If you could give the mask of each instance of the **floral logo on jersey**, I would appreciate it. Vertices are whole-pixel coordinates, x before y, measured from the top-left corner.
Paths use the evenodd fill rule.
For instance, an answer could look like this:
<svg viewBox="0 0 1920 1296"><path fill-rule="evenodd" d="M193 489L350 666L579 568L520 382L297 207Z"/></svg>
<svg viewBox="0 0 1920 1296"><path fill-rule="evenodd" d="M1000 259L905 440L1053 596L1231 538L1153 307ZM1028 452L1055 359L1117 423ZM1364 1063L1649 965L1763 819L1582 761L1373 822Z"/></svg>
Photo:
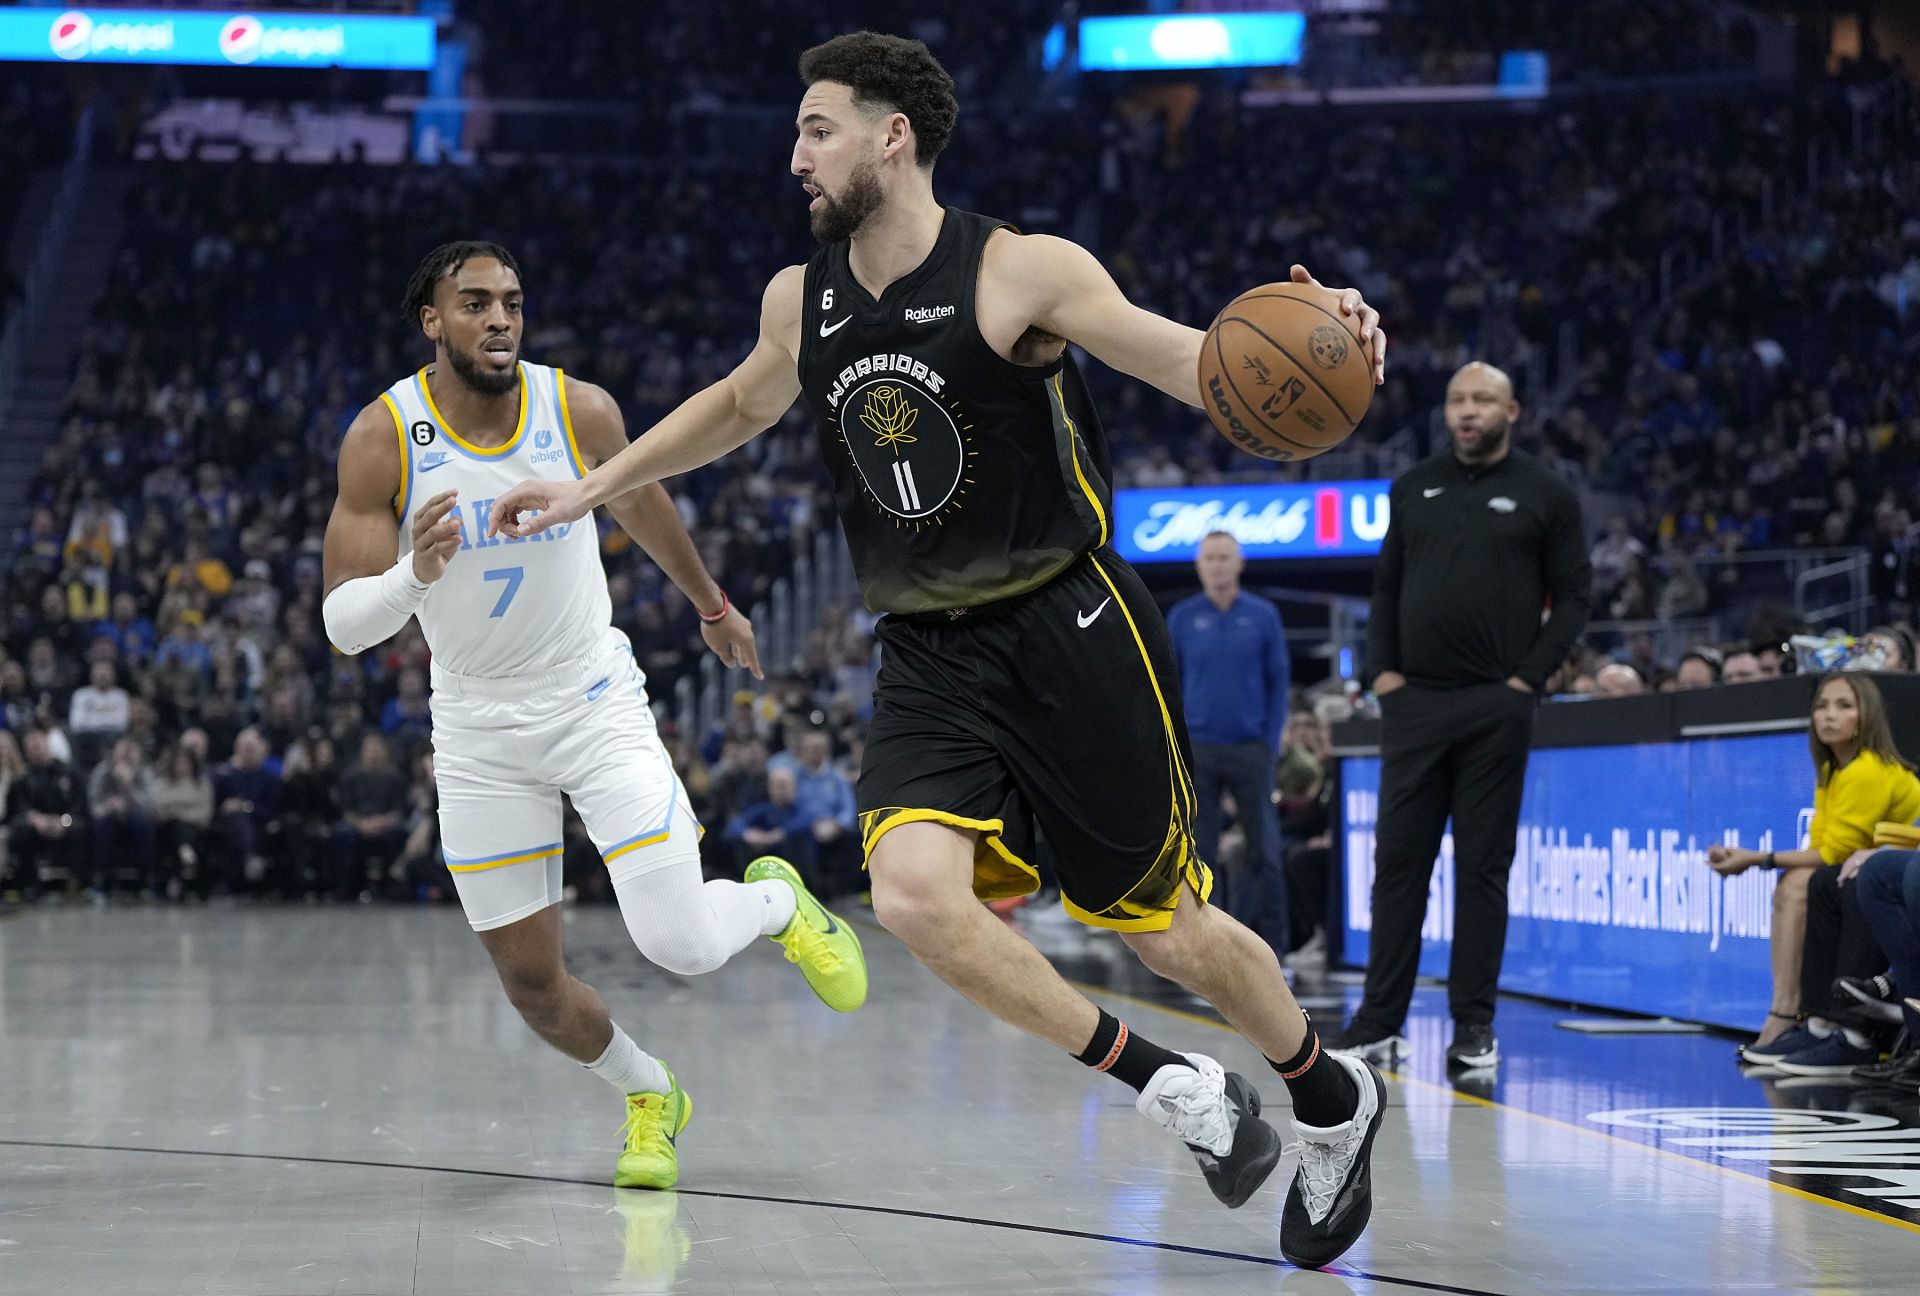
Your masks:
<svg viewBox="0 0 1920 1296"><path fill-rule="evenodd" d="M915 444L918 438L908 434L919 418L919 411L908 399L900 386L882 385L869 392L860 415L860 421L876 434L876 448L891 448L897 459L900 443Z"/></svg>
<svg viewBox="0 0 1920 1296"><path fill-rule="evenodd" d="M870 499L900 525L918 529L959 505L967 492L967 464L974 453L963 428L964 418L958 406L949 406L909 374L910 359L888 356L889 372L856 376L841 407L842 416L835 429L848 452Z"/></svg>

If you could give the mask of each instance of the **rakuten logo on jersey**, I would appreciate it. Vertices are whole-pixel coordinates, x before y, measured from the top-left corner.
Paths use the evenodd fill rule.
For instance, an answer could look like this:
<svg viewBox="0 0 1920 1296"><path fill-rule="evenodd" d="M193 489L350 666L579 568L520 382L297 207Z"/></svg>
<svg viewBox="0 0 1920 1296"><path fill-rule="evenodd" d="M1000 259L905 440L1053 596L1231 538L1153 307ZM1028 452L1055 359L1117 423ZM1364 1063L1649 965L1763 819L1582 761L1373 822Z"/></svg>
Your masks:
<svg viewBox="0 0 1920 1296"><path fill-rule="evenodd" d="M301 26L280 22L264 22L253 15L239 15L229 20L221 31L219 45L222 55L236 65L249 65L264 58L280 61L310 62L337 59L345 53L345 33L341 26Z"/></svg>
<svg viewBox="0 0 1920 1296"><path fill-rule="evenodd" d="M68 11L56 16L49 30L49 45L54 54L63 60L76 61L101 53L114 53L131 55L172 49L174 42L173 24L169 21L145 23L131 22L96 21L84 11Z"/></svg>

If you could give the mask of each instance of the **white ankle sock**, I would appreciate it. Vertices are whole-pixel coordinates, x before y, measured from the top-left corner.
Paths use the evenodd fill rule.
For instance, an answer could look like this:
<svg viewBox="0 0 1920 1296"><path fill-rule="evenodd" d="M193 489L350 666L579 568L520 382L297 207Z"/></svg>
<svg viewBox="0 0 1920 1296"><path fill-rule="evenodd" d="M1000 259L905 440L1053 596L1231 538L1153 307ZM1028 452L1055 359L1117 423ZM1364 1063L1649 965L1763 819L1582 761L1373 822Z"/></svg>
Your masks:
<svg viewBox="0 0 1920 1296"><path fill-rule="evenodd" d="M657 1060L639 1048L616 1023L613 1027L613 1036L603 1054L595 1062L584 1064L586 1069L608 1082L624 1095L644 1092L667 1093L672 1083L666 1071Z"/></svg>
<svg viewBox="0 0 1920 1296"><path fill-rule="evenodd" d="M774 936L785 930L797 911L797 894L788 883L775 878L744 884L744 888L759 904L760 930L763 935Z"/></svg>

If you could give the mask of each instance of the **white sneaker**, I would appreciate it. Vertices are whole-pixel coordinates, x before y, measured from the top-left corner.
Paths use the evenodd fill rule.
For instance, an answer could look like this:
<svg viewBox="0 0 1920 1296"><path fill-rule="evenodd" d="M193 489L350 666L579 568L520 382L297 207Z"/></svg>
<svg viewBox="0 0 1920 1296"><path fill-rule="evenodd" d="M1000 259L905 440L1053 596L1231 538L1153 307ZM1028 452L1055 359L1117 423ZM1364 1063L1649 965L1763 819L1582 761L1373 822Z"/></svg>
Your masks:
<svg viewBox="0 0 1920 1296"><path fill-rule="evenodd" d="M1299 1164L1282 1213L1281 1251L1289 1261L1304 1268L1321 1268L1343 1255L1364 1230L1371 1213L1370 1157L1375 1136L1384 1115L1384 1081L1371 1064L1359 1058L1329 1054L1353 1078L1359 1102L1349 1121L1327 1129L1292 1122L1298 1140L1284 1150L1299 1157Z"/></svg>
<svg viewBox="0 0 1920 1296"><path fill-rule="evenodd" d="M1238 1115L1226 1100L1224 1068L1215 1060L1202 1054L1184 1054L1192 1065L1169 1064L1158 1069L1136 1101L1136 1110L1194 1147L1205 1148L1217 1156L1225 1156L1231 1151Z"/></svg>
<svg viewBox="0 0 1920 1296"><path fill-rule="evenodd" d="M1136 1103L1137 1110L1186 1141L1215 1197L1230 1208L1239 1208L1258 1190L1281 1159L1281 1139L1260 1115L1260 1096L1240 1074L1226 1072L1216 1060L1201 1054L1184 1054L1191 1066L1171 1064L1158 1069Z"/></svg>

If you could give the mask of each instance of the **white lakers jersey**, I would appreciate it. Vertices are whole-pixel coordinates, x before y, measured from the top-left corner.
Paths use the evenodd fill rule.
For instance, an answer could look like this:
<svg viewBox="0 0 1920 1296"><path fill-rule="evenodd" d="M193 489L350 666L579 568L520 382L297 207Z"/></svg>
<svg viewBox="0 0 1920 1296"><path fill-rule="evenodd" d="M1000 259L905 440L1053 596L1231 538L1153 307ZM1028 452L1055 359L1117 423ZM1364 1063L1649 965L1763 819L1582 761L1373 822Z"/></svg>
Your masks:
<svg viewBox="0 0 1920 1296"><path fill-rule="evenodd" d="M485 534L494 497L528 478L575 480L586 472L571 426L563 372L523 361L520 365L520 417L510 441L491 450L472 445L442 419L427 388L426 368L392 386L381 397L393 416L402 454L401 487L394 506L400 524L399 555L411 553L411 516L426 499L455 488L464 521L461 546L416 613L432 654L432 673L495 678L542 674L603 650L611 624L611 606L593 514L526 539Z"/></svg>

